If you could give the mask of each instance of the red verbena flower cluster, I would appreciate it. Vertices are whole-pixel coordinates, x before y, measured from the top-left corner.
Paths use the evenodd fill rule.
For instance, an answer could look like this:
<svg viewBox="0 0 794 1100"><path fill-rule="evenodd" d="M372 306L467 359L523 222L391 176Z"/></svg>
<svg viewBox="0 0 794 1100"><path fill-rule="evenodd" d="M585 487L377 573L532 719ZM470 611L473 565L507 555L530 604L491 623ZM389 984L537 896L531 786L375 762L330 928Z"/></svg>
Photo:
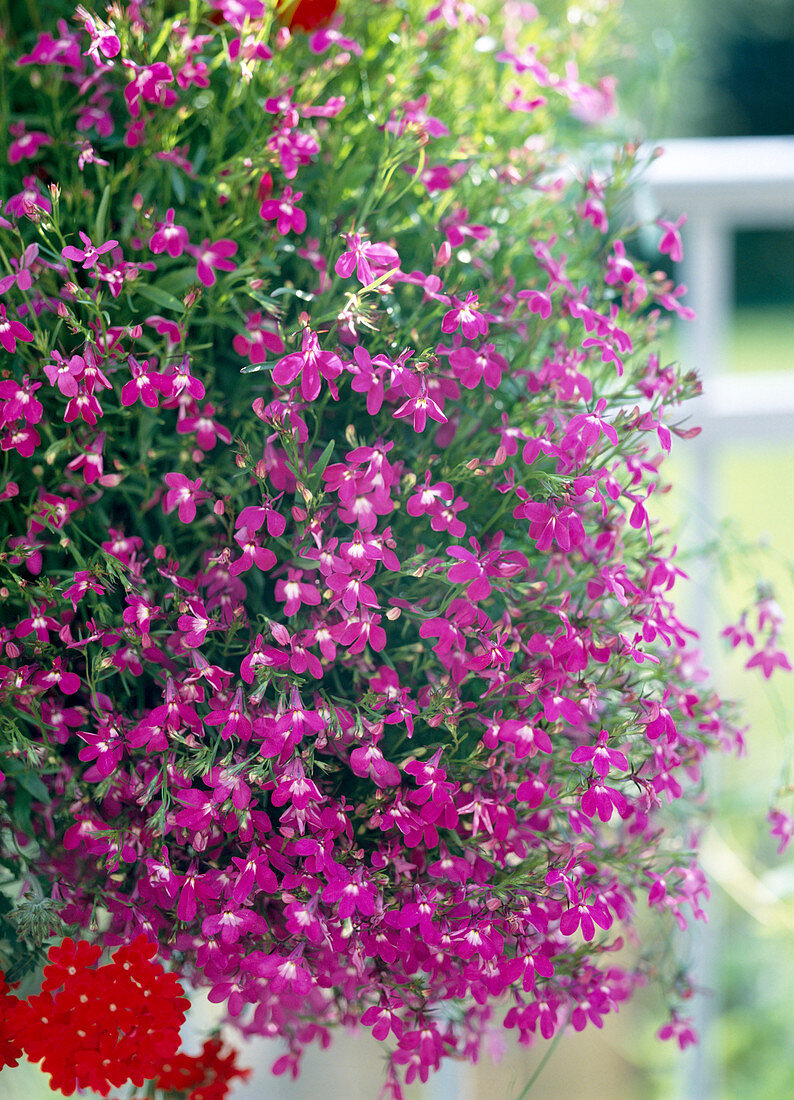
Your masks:
<svg viewBox="0 0 794 1100"><path fill-rule="evenodd" d="M118 948L109 964L95 966L103 950L99 945L67 938L49 950L41 992L22 1000L14 996L0 974L1 1031L0 1066L15 1066L23 1055L31 1062L40 1062L53 1087L71 1096L76 1090L89 1088L107 1097L111 1089L130 1083L139 1087L150 1081L170 1093L183 1094L187 1100L220 1100L227 1095L230 1080L248 1073L237 1069L233 1051L222 1055L222 1043L216 1039L207 1040L199 1057L179 1052L179 1034L189 1003L176 976L155 960L156 945L141 934L127 946Z"/></svg>

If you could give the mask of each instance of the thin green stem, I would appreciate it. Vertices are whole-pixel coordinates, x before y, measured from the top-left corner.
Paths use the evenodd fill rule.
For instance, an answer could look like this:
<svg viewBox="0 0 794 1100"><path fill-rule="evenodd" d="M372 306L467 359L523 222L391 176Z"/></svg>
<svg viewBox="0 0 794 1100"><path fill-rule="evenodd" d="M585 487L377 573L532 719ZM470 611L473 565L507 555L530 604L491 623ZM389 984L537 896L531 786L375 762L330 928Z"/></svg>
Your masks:
<svg viewBox="0 0 794 1100"><path fill-rule="evenodd" d="M548 1062L552 1056L562 1036L564 1028L560 1028L550 1042L546 1051L543 1057L530 1078L520 1093L514 1100L525 1100Z"/></svg>

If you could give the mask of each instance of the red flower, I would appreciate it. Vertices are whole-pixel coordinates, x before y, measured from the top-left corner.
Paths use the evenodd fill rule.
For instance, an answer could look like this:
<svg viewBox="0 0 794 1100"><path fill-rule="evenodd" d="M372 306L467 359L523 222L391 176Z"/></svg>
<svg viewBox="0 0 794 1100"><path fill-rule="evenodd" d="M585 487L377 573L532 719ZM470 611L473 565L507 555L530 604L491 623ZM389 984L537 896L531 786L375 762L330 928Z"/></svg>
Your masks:
<svg viewBox="0 0 794 1100"><path fill-rule="evenodd" d="M285 5L285 9L281 17L290 30L300 29L309 32L315 30L328 24L338 7L338 0L298 0L296 5Z"/></svg>
<svg viewBox="0 0 794 1100"><path fill-rule="evenodd" d="M44 980L41 987L45 992L57 989L79 972L94 964L101 954L101 946L80 940L76 942L67 936L59 945L50 947L48 954L51 963L44 968Z"/></svg>

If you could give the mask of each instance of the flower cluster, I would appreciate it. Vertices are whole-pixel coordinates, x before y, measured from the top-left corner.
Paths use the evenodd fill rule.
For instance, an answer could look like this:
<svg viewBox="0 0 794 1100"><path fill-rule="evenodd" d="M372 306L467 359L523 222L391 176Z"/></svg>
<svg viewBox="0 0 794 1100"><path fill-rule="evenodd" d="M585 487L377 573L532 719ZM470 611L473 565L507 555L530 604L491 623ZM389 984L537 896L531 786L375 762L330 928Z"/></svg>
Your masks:
<svg viewBox="0 0 794 1100"><path fill-rule="evenodd" d="M195 1058L178 1052L180 1031L188 1004L178 979L153 960L157 946L142 935L116 951L110 963L97 967L101 946L68 938L50 949L41 992L22 1001L14 997L0 974L0 996L2 1000L0 1065L16 1065L23 1053L31 1062L41 1061L53 1087L71 1096L77 1089L91 1088L106 1097L112 1089L130 1082L139 1087L152 1080L162 1089L186 1095L186 1100L219 1100L226 1095L228 1081L239 1074L232 1055L220 1057L221 1043L209 1039L201 1056Z"/></svg>
<svg viewBox="0 0 794 1100"><path fill-rule="evenodd" d="M9 877L39 886L76 934L101 906L114 962L53 992L74 944L57 949L25 1029L6 1038L10 1058L22 1040L64 1086L152 1075L207 1098L226 1070L212 1045L199 1066L174 1054L182 995L150 959L151 944L247 1034L280 1035L288 1045L274 1071L297 1073L302 1050L338 1025L360 1023L389 1046L387 1092L431 1073L446 1056L474 1057L497 999L522 1042L601 1022L659 967L651 942L628 964L613 955L643 908L682 924L701 917L708 886L666 805L690 796L708 750L736 743L730 712L709 686L671 596L682 571L651 510L673 434L692 434L669 415L700 386L659 354L665 317L689 314L680 288L633 256L618 219L639 154L629 146L590 165L581 147L614 113L614 82L584 64L599 55L600 23L581 25L571 41L531 4L402 1L334 14L331 1L195 0L158 23L155 7L137 0L66 18L39 34L20 18L4 42L17 62L1 93L12 136L0 224L1 474L0 812L19 842L0 853ZM118 1006L120 1035L105 1033L107 1015L74 1007L82 992ZM38 951L0 911L0 936L28 959ZM679 249L678 223L664 223L663 251ZM40 1048L44 1016L63 1044ZM124 959L141 980L115 988Z"/></svg>

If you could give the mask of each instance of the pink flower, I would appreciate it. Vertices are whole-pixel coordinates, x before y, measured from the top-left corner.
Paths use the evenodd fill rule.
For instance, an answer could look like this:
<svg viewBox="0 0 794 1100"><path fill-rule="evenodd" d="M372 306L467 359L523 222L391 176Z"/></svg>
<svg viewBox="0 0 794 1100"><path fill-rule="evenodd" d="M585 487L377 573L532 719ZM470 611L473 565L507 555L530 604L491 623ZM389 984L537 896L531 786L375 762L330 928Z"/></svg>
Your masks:
<svg viewBox="0 0 794 1100"><path fill-rule="evenodd" d="M337 915L343 920L354 916L357 912L365 916L373 916L378 892L371 884L363 881L363 871L360 867L354 876L344 869L332 878L322 892L321 900L327 904L336 903Z"/></svg>
<svg viewBox="0 0 794 1100"><path fill-rule="evenodd" d="M38 641L46 643L50 642L49 631L57 631L59 627L58 621L45 614L46 603L38 606L30 606L30 617L20 621L15 628L14 635L17 639L26 637L33 632Z"/></svg>
<svg viewBox="0 0 794 1100"><path fill-rule="evenodd" d="M170 256L174 258L179 257L189 246L189 236L186 228L174 223L174 216L175 212L173 208L169 208L166 213L165 221L158 223L157 228L150 240L149 245L152 252L158 254L167 251Z"/></svg>
<svg viewBox="0 0 794 1100"><path fill-rule="evenodd" d="M299 996L305 996L311 990L313 983L312 975L301 961L302 948L298 948L288 957L277 955L266 955L260 951L255 951L248 955L245 961L245 968L259 977L267 979L269 988L275 993L279 993L286 989Z"/></svg>
<svg viewBox="0 0 794 1100"><path fill-rule="evenodd" d="M276 227L280 235L285 235L291 231L301 233L306 229L307 220L305 212L297 208L296 204L302 197L302 192L293 193L292 189L288 184L279 199L270 199L263 202L259 211L260 217L267 220L277 219Z"/></svg>
<svg viewBox="0 0 794 1100"><path fill-rule="evenodd" d="M430 485L431 471L427 470L425 474L424 486L417 489L413 496L409 498L406 507L408 514L415 517L428 513L432 515L438 512L443 502L450 502L454 497L454 490L449 482L440 482L434 485Z"/></svg>
<svg viewBox="0 0 794 1100"><path fill-rule="evenodd" d="M79 570L74 573L73 583L64 590L62 594L64 598L70 600L75 611L77 604L90 590L102 596L106 590L90 573L84 570Z"/></svg>
<svg viewBox="0 0 794 1100"><path fill-rule="evenodd" d="M165 496L164 509L167 514L178 507L178 515L181 523L189 523L193 521L196 515L196 504L211 498L211 493L200 489L202 483L201 478L192 481L182 474L174 472L165 475L165 482L170 487Z"/></svg>
<svg viewBox="0 0 794 1100"><path fill-rule="evenodd" d="M12 257L10 262L14 270L12 274L3 277L0 281L0 294L4 294L16 283L20 290L30 290L33 281L31 270L32 266L37 263L39 256L39 248L35 242L25 247L20 258Z"/></svg>
<svg viewBox="0 0 794 1100"><path fill-rule="evenodd" d="M683 246L680 231L681 227L686 223L687 218L684 213L674 223L660 218L656 223L663 231L658 247L659 253L669 255L671 260L675 263L680 263L683 259Z"/></svg>
<svg viewBox="0 0 794 1100"><path fill-rule="evenodd" d="M265 523L269 535L274 538L280 537L285 532L286 522L284 516L271 506L276 501L272 501L260 506L248 506L239 513L235 523L236 527L246 527L250 533L258 532Z"/></svg>
<svg viewBox="0 0 794 1100"><path fill-rule="evenodd" d="M67 405L63 418L65 423L70 423L79 417L90 426L95 426L98 418L102 417L103 413L102 408L94 394L85 387L85 376L75 396L71 397Z"/></svg>
<svg viewBox="0 0 794 1100"><path fill-rule="evenodd" d="M409 124L413 127L418 129L426 136L436 138L449 135L449 130L438 118L428 115L425 109L429 102L429 95L424 94L416 100L404 102L400 111L393 110L385 128L389 132L401 135Z"/></svg>
<svg viewBox="0 0 794 1100"><path fill-rule="evenodd" d="M284 612L288 617L297 613L302 604L313 606L319 605L321 598L320 593L314 585L302 581L303 571L294 569L288 569L288 580L280 580L275 583L275 598L280 601L285 601Z"/></svg>
<svg viewBox="0 0 794 1100"><path fill-rule="evenodd" d="M518 292L517 297L523 299L527 300L529 311L538 315L544 320L550 318L552 311L552 303L550 293L537 290L523 290Z"/></svg>
<svg viewBox="0 0 794 1100"><path fill-rule="evenodd" d="M238 576L242 573L247 571L254 565L263 572L267 572L275 566L277 561L275 554L269 549L262 546L255 534L248 527L244 526L237 530L234 537L243 552L241 556L228 567L232 576Z"/></svg>
<svg viewBox="0 0 794 1100"><path fill-rule="evenodd" d="M780 843L776 853L781 856L785 851L794 836L794 818L778 809L774 808L768 812L767 819L770 825L770 835L779 838Z"/></svg>
<svg viewBox="0 0 794 1100"><path fill-rule="evenodd" d="M571 936L580 928L582 937L589 942L595 937L595 923L605 930L612 926L613 918L608 909L601 901L597 900L588 903L588 899L592 892L591 888L586 888L580 897L575 887L570 887L571 905L562 915L560 919L560 931L563 935Z"/></svg>
<svg viewBox="0 0 794 1100"><path fill-rule="evenodd" d="M458 559L458 563L450 567L447 574L449 580L456 584L469 582L466 591L467 598L474 602L486 599L491 593L491 584L488 576L499 576L499 567L495 564L499 552L484 553L476 539L471 537L470 541L473 551L461 546L454 546L447 549L449 555Z"/></svg>
<svg viewBox="0 0 794 1100"><path fill-rule="evenodd" d="M25 176L23 180L24 190L9 198L5 205L5 212L9 213L18 218L25 216L37 218L43 213L49 213L53 207L49 198L40 191L41 185L36 176Z"/></svg>
<svg viewBox="0 0 794 1100"><path fill-rule="evenodd" d="M280 386L288 385L301 375L301 393L305 401L313 401L318 397L321 389L320 374L327 380L335 379L342 370L342 363L339 357L333 352L321 349L318 336L307 326L303 331L301 351L289 354L278 361L273 370L273 380Z"/></svg>
<svg viewBox="0 0 794 1100"><path fill-rule="evenodd" d="M203 645L208 632L221 629L221 624L211 618L201 600L197 599L186 600L186 610L179 616L178 623L179 630L183 632L185 645L192 648Z"/></svg>
<svg viewBox="0 0 794 1100"><path fill-rule="evenodd" d="M83 22L86 32L91 36L92 42L85 54L90 55L97 66L101 66L102 62L99 56L100 53L109 59L116 57L121 49L120 41L110 26L88 12L83 5L78 5L74 15Z"/></svg>
<svg viewBox="0 0 794 1100"><path fill-rule="evenodd" d="M56 386L64 396L75 396L78 391L78 379L85 368L85 361L80 355L71 356L67 361L55 348L51 353L54 362L44 363L44 372L51 385Z"/></svg>
<svg viewBox="0 0 794 1100"><path fill-rule="evenodd" d="M123 64L134 71L134 76L124 89L124 95L130 115L136 120L140 115L140 100L168 109L175 105L178 97L175 91L166 86L174 81L173 71L165 62L157 62L149 66L139 66L128 60L122 59Z"/></svg>
<svg viewBox="0 0 794 1100"><path fill-rule="evenodd" d="M354 774L363 777L369 776L378 787L397 786L400 782L400 772L396 765L386 760L380 748L374 744L359 746L350 753L350 766Z"/></svg>
<svg viewBox="0 0 794 1100"><path fill-rule="evenodd" d="M146 408L157 408L159 404L158 390L162 393L170 393L170 386L168 380L164 375L151 371L149 360L140 363L134 356L128 355L128 364L133 378L123 386L121 393L121 404L126 407L132 406L138 399Z"/></svg>
<svg viewBox="0 0 794 1100"><path fill-rule="evenodd" d="M582 796L580 802L582 813L589 818L595 817L596 813L602 822L609 821L615 809L622 817L628 813L628 805L622 793L614 788L608 787L599 779L592 782L590 787Z"/></svg>
<svg viewBox="0 0 794 1100"><path fill-rule="evenodd" d="M769 679L776 668L780 668L786 671L792 671L792 666L785 652L776 646L774 642L770 640L764 647L753 655L745 665L746 669L760 667L765 678Z"/></svg>
<svg viewBox="0 0 794 1100"><path fill-rule="evenodd" d="M31 382L29 376L25 375L21 383L10 379L0 380L0 399L3 403L0 407L0 423L7 423L17 419L24 419L27 424L36 424L41 420L43 413L43 407L40 401L35 397L35 393L42 387L41 383Z"/></svg>
<svg viewBox="0 0 794 1100"><path fill-rule="evenodd" d="M375 653L380 652L386 647L386 633L379 624L383 616L376 614L372 615L362 612L360 618L352 617L335 628L332 632L334 637L341 645L346 646L351 654L361 653L368 643Z"/></svg>
<svg viewBox="0 0 794 1100"><path fill-rule="evenodd" d="M208 714L204 720L207 725L215 726L222 725L221 736L224 741L234 737L247 742L250 738L252 729L250 720L246 716L243 702L242 689L238 687L230 703L219 705Z"/></svg>
<svg viewBox="0 0 794 1100"><path fill-rule="evenodd" d="M624 771L628 770L628 762L625 755L616 749L611 749L607 747L609 732L602 729L599 734L597 745L592 747L580 746L571 755L571 761L576 764L592 762L594 770L602 779L607 776L612 766Z"/></svg>
<svg viewBox="0 0 794 1100"><path fill-rule="evenodd" d="M173 371L164 376L171 380L173 398L185 393L195 400L199 400L205 397L205 388L203 383L191 373L191 362L189 353L185 353L180 362L173 367Z"/></svg>
<svg viewBox="0 0 794 1100"><path fill-rule="evenodd" d="M265 317L262 313L257 311L248 313L246 323L246 335L239 334L235 336L232 342L235 351L241 355L247 355L252 364L258 365L265 362L268 356L268 351L278 354L284 352L284 344L278 333L276 322Z"/></svg>
<svg viewBox="0 0 794 1100"><path fill-rule="evenodd" d="M34 158L41 147L52 143L52 138L44 132L38 131L26 132L24 123L15 123L8 128L15 139L8 148L8 160L10 164L15 164L24 158Z"/></svg>
<svg viewBox="0 0 794 1100"><path fill-rule="evenodd" d="M442 332L449 334L460 328L464 338L474 340L478 335L485 336L488 331L488 322L483 314L475 308L478 304L478 294L469 291L464 302L453 296L453 308L444 315L441 325Z"/></svg>
<svg viewBox="0 0 794 1100"><path fill-rule="evenodd" d="M91 442L82 444L83 450L67 464L67 469L75 471L82 470L85 484L91 485L102 478L104 469L103 462L103 452L105 437L105 432L99 432Z"/></svg>
<svg viewBox="0 0 794 1100"><path fill-rule="evenodd" d="M529 501L513 510L516 518L526 518L530 519L529 534L536 542L537 549L543 551L550 550L555 541L562 551L567 551L576 546L580 545L584 538L584 530L581 519L573 509L567 506L559 510L553 502L543 503Z"/></svg>
<svg viewBox="0 0 794 1100"><path fill-rule="evenodd" d="M238 249L237 243L229 239L221 239L212 243L208 239L204 239L200 246L187 245L185 249L197 258L197 276L204 286L209 287L214 285L216 281L215 270L233 271L237 266L228 258L235 255Z"/></svg>
<svg viewBox="0 0 794 1100"><path fill-rule="evenodd" d="M425 429L428 417L439 423L446 423L447 419L439 406L429 395L424 377L420 380L415 374L408 374L407 378L412 380L409 388L411 396L392 414L394 418L412 417L414 431L421 434Z"/></svg>
<svg viewBox="0 0 794 1100"><path fill-rule="evenodd" d="M345 239L348 249L337 259L334 270L339 275L344 278L350 277L354 270L359 281L365 286L372 285L384 271L394 268L399 268L399 257L395 249L385 244L372 244L355 232L346 235Z"/></svg>
<svg viewBox="0 0 794 1100"><path fill-rule="evenodd" d="M187 416L177 422L177 430L178 434L196 433L196 442L203 451L208 451L214 448L218 439L227 444L231 442L231 434L229 430L213 418L216 408L211 404L206 404L201 412L194 415Z"/></svg>
<svg viewBox="0 0 794 1100"><path fill-rule="evenodd" d="M474 389L483 379L486 386L492 389L498 388L502 381L503 373L508 373L509 365L506 359L495 350L494 344L488 343L477 349L466 347L457 348L450 352L449 361L455 375L466 389Z"/></svg>
<svg viewBox="0 0 794 1100"><path fill-rule="evenodd" d="M698 1035L693 1026L693 1021L691 1017L682 1018L673 1012L669 1023L660 1028L656 1036L663 1041L674 1039L678 1042L681 1051L685 1050L688 1046L698 1044Z"/></svg>
<svg viewBox="0 0 794 1100"><path fill-rule="evenodd" d="M61 253L64 257L77 263L82 262L83 269L95 268L99 257L115 248L120 243L116 240L111 240L95 247L88 236L80 230L79 234L84 246L83 250L70 245L63 248Z"/></svg>
<svg viewBox="0 0 794 1100"><path fill-rule="evenodd" d="M31 342L34 337L28 328L16 319L7 317L5 305L0 305L0 344L7 352L15 352L17 339L24 342Z"/></svg>

